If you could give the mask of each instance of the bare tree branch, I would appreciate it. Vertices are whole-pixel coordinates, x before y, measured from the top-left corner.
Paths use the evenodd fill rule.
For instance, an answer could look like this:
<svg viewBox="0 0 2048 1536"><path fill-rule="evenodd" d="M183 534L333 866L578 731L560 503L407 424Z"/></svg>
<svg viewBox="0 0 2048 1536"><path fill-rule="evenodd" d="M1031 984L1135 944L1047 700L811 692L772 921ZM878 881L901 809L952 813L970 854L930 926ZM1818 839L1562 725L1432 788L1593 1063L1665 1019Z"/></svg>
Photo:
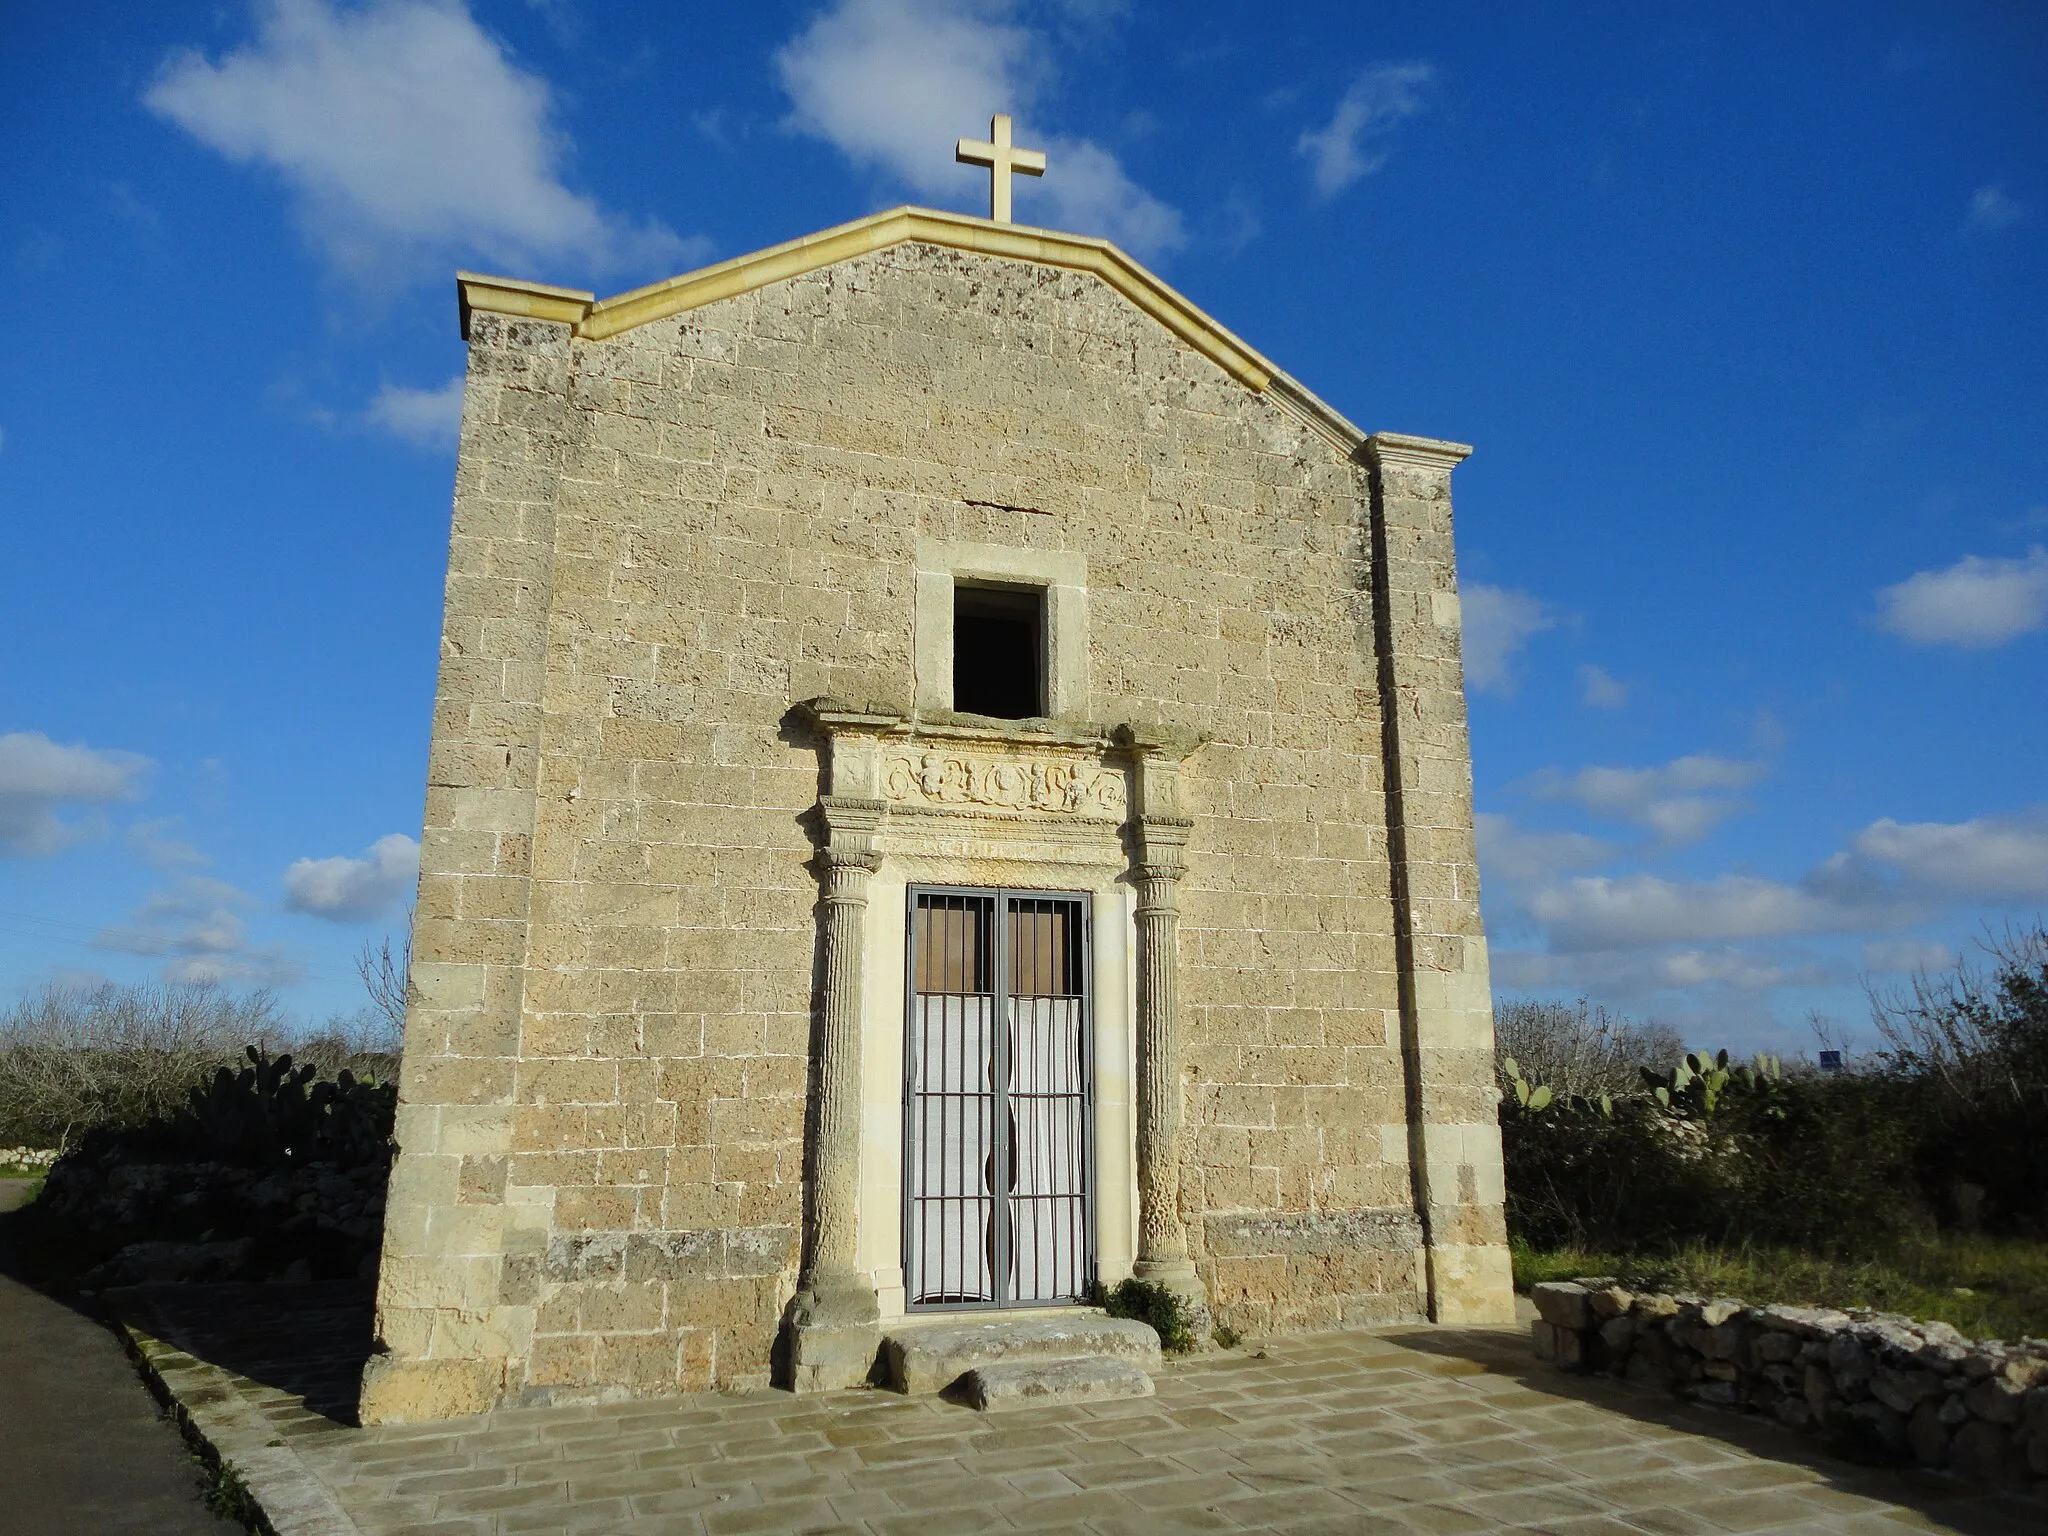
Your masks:
<svg viewBox="0 0 2048 1536"><path fill-rule="evenodd" d="M389 935L376 946L366 942L357 956L356 969L369 997L371 1008L398 1039L402 1039L406 1011L411 960L410 924L404 944L398 955L394 956Z"/></svg>

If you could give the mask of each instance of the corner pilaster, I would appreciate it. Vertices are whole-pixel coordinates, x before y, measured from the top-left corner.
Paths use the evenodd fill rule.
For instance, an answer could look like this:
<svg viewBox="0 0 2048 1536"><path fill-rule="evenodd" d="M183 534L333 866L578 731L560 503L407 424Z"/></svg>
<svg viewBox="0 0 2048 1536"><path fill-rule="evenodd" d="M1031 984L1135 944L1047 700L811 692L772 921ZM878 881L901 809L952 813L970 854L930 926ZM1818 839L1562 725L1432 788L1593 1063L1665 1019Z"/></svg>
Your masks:
<svg viewBox="0 0 2048 1536"><path fill-rule="evenodd" d="M554 604L557 501L564 450L588 429L570 405L571 333L557 318L464 312L469 346L408 985L404 1057L377 1290L374 1352L366 1365L357 1408L363 1424L403 1422L485 1412L520 1390L531 1345L535 1312L516 1271L546 1241L529 1208L508 1203L504 1192L518 1103L550 619Z"/></svg>
<svg viewBox="0 0 2048 1536"><path fill-rule="evenodd" d="M1492 1062L1493 1032L1489 966L1480 911L1450 485L1452 470L1472 451L1465 445L1383 432L1368 439L1361 453L1370 470L1370 528L1402 1043L1409 1116L1407 1143L1417 1205L1425 1233L1429 1314L1438 1323L1512 1322L1513 1295L1504 1221L1504 1184Z"/></svg>

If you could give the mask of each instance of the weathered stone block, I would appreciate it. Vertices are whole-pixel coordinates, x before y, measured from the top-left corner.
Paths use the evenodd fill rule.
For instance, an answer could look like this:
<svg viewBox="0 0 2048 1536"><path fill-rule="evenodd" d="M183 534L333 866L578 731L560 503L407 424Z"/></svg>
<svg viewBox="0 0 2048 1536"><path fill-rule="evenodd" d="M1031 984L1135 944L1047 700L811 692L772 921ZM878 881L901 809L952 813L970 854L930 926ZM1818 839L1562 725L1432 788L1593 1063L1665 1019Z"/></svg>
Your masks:
<svg viewBox="0 0 2048 1536"><path fill-rule="evenodd" d="M1543 1320L1563 1329L1582 1330L1592 1326L1593 1318L1590 1306L1590 1294L1584 1286L1568 1281L1539 1283L1533 1287L1530 1294Z"/></svg>
<svg viewBox="0 0 2048 1536"><path fill-rule="evenodd" d="M1964 1403L1974 1417L1990 1423L2005 1426L2017 1425L2022 1420L2027 1390L2000 1376L1990 1376L1973 1384L1964 1395Z"/></svg>
<svg viewBox="0 0 2048 1536"><path fill-rule="evenodd" d="M883 1339L883 1351L890 1380L897 1390L917 1396L946 1390L972 1369L1088 1358L1120 1360L1147 1372L1160 1368L1159 1336L1145 1323L1090 1314L1061 1314L1038 1320L1013 1320L900 1327Z"/></svg>
<svg viewBox="0 0 2048 1536"><path fill-rule="evenodd" d="M968 1405L984 1411L1129 1399L1154 1395L1152 1375L1133 1362L1113 1357L1086 1357L1042 1362L1014 1362L976 1367L961 1378L959 1389Z"/></svg>
<svg viewBox="0 0 2048 1536"><path fill-rule="evenodd" d="M2029 1473L2026 1458L2006 1426L1979 1418L1973 1418L1956 1430L1949 1449L1948 1465L1958 1476L1993 1486L2011 1486L2024 1481Z"/></svg>

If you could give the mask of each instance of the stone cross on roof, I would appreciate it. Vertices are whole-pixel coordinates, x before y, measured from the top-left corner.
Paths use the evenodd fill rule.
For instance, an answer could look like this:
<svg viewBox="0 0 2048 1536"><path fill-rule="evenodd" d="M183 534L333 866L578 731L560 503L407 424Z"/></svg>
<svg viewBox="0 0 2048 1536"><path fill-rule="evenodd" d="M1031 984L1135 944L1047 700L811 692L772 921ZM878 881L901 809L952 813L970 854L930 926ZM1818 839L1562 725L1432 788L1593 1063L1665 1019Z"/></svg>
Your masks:
<svg viewBox="0 0 2048 1536"><path fill-rule="evenodd" d="M955 159L961 163L988 166L991 171L991 220L1001 223L1012 223L1011 172L1041 177L1047 168L1044 153L1012 147L1012 118L1004 113L992 117L991 141L958 140Z"/></svg>

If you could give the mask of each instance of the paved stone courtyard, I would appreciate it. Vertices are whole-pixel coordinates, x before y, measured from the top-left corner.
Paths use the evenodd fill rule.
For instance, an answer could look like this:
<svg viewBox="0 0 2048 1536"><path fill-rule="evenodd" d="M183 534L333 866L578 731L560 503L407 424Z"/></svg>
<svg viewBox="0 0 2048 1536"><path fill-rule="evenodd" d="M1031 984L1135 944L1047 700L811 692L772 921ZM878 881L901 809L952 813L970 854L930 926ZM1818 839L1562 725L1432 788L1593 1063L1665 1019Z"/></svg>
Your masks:
<svg viewBox="0 0 2048 1536"><path fill-rule="evenodd" d="M1687 1536L1759 1531L1805 1536L1951 1530L2002 1536L2048 1531L2048 1507L1941 1479L1829 1461L1774 1428L1551 1372L1531 1361L1521 1332L1406 1330L1293 1337L1168 1366L1153 1400L983 1416L947 1402L866 1391L799 1399L783 1393L715 1394L605 1406L521 1409L441 1424L348 1429L306 1407L298 1381L327 1382L307 1361L244 1353L233 1376L168 1343L146 1346L160 1372L247 1473L282 1536L404 1532L432 1536L510 1536L514 1533L862 1532L924 1536L984 1531L1454 1533L1517 1529L1573 1536ZM168 1295L138 1314L137 1330L213 1353L214 1330ZM346 1330L318 1328L318 1305L305 1305L301 1319L331 1346Z"/></svg>

